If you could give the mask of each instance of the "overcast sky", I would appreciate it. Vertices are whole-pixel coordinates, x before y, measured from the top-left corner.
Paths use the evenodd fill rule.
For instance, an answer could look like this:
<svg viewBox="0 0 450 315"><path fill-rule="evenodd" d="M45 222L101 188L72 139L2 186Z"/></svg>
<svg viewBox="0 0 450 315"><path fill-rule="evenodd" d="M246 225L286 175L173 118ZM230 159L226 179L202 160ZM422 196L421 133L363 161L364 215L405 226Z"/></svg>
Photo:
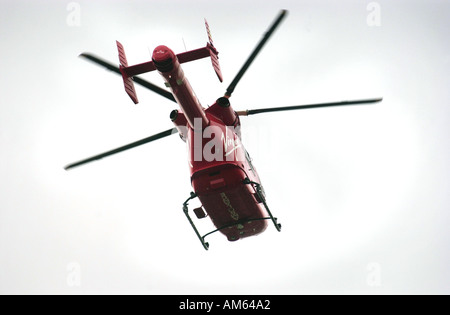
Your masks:
<svg viewBox="0 0 450 315"><path fill-rule="evenodd" d="M48 294L119 293L166 294L450 293L449 212L449 157L450 43L450 3L446 1L257 1L4 1L0 1L0 100L0 293ZM243 143L249 151L263 183L271 210L284 227L280 234L271 225L263 235L232 243L219 233L209 236L210 250L205 252L184 216L181 206L191 191L185 144L175 136L66 172L62 168L69 163L148 136L172 127L168 114L177 105L140 87L135 88L141 104L135 106L123 90L121 77L76 57L86 50L118 64L115 40L123 42L130 65L150 60L150 51L164 43L177 53L205 46L207 39L203 19L207 17L219 55L225 83L219 83L208 59L182 65L186 75L205 108L221 95L281 8L290 10L287 17L237 87L230 102L236 110L377 97L384 97L382 104L270 114L242 118ZM142 76L163 87L163 81L156 72ZM204 234L214 227L207 221L197 223Z"/></svg>

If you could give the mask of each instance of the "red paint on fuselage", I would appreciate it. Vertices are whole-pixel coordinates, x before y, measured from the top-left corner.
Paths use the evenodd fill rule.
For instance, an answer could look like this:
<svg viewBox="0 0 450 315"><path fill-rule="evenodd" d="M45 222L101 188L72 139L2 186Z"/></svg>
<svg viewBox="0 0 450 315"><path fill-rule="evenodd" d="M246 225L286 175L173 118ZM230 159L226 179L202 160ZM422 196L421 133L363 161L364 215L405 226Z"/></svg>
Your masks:
<svg viewBox="0 0 450 315"><path fill-rule="evenodd" d="M217 228L227 227L220 230L231 241L261 233L267 228L267 221L262 219L269 216L262 203L258 198L254 187L250 184L245 184L243 180L247 178L254 182L260 183L258 175L246 151L241 142L239 129L240 123L238 116L232 117L234 112L228 103L225 107L216 103L206 110L202 107L184 73L176 56L167 46L158 46L153 53L153 62L171 90L187 121L187 141L191 181L194 190L212 221ZM227 126L224 120L228 122L231 126Z"/></svg>
<svg viewBox="0 0 450 315"><path fill-rule="evenodd" d="M181 108L188 122L190 128L194 128L194 119L197 118L201 119L201 124L202 128L206 127L209 123L204 110L196 96L189 82L186 78L176 55L167 46L157 46L154 51L152 58L158 71L163 77L165 79L166 85L170 87L177 102Z"/></svg>

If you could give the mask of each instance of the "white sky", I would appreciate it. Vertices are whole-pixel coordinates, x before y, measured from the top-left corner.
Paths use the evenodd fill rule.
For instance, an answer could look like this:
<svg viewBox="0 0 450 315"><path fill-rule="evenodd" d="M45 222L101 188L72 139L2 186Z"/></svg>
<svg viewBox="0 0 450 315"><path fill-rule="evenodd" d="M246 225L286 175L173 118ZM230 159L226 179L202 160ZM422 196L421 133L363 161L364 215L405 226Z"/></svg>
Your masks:
<svg viewBox="0 0 450 315"><path fill-rule="evenodd" d="M368 1L199 1L79 1L80 26L68 24L68 1L15 1L0 2L0 60L1 74L0 141L0 293L46 293L69 294L94 293L190 294L415 293L450 293L449 255L449 145L450 5L448 1L377 1L381 8L381 26L368 26ZM283 7L291 12L237 87L231 101L236 110L384 96L384 101L377 105L269 114L243 118L243 141L252 156L266 190L269 205L284 227L280 234L271 226L260 236L230 244L222 234L209 236L210 250L205 252L180 209L191 190L184 144L175 136L66 172L63 165L145 137L172 127L168 114L176 105L138 86L139 105L134 106L123 89L120 77L76 57L82 52L89 51L117 64L116 39L124 44L130 64L148 61L153 48L162 43L177 51L200 48L207 42L203 19L207 17L219 55L225 83L219 84L208 59L184 65L185 74L205 107L221 95L276 15ZM143 77L163 87L157 72ZM205 234L212 225L199 221L199 227Z"/></svg>

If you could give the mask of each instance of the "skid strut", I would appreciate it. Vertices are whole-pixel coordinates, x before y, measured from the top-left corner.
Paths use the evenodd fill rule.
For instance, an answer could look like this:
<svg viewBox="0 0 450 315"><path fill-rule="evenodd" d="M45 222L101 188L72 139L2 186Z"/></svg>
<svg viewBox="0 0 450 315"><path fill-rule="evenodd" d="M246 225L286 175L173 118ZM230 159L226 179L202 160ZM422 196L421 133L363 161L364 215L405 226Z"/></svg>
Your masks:
<svg viewBox="0 0 450 315"><path fill-rule="evenodd" d="M202 244L205 250L209 250L209 243L204 240L209 235L219 231L223 229L242 224L255 221L264 220L271 220L279 233L281 230L281 224L277 223L277 218L273 217L273 216L265 200L264 194L262 192L262 186L258 183L251 181L247 178L242 182L247 185L250 184L255 188L256 193L263 204L266 210L269 215L269 217L249 219L241 220L235 223L231 224L225 225L202 236L195 225L189 214L188 202L199 196L195 193L191 192L190 196L183 204L183 211L197 236Z"/></svg>
<svg viewBox="0 0 450 315"><path fill-rule="evenodd" d="M273 216L265 200L265 197L262 192L262 188L261 184L251 181L247 178L245 179L244 180L244 184L249 184L253 185L259 198L259 200L261 200L267 212L277 231L281 232L281 224L279 223L277 223L277 218L273 217Z"/></svg>
<svg viewBox="0 0 450 315"><path fill-rule="evenodd" d="M193 199L197 197L197 194L192 192L189 198L183 203L183 211L195 232L197 236L201 242L206 251L207 250L209 249L209 243L205 242L204 238L206 237L204 236L202 237L198 231L194 223L190 217L188 211L188 202Z"/></svg>

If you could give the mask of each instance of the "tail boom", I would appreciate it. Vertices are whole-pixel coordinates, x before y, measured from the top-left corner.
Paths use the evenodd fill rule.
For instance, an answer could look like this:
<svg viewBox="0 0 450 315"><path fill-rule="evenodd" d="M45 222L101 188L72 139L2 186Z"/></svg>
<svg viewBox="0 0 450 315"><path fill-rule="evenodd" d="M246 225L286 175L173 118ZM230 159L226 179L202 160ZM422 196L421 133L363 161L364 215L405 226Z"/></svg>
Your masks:
<svg viewBox="0 0 450 315"><path fill-rule="evenodd" d="M169 71L166 71L156 64L154 58L150 61L135 65L129 66L127 60L123 45L118 41L116 41L120 64L119 68L122 75L123 80L126 93L128 94L135 104L137 104L138 100L133 81L133 76L157 70L163 73ZM213 44L209 26L205 19L205 24L208 36L208 41L205 47L182 53L176 55L172 53L171 59L177 59L177 63L180 64L192 61L209 57L211 58L212 65L219 80L223 83L223 78L218 59L218 52ZM155 57L155 52L161 47L164 49L168 47L162 46L158 46L153 53L153 57Z"/></svg>

